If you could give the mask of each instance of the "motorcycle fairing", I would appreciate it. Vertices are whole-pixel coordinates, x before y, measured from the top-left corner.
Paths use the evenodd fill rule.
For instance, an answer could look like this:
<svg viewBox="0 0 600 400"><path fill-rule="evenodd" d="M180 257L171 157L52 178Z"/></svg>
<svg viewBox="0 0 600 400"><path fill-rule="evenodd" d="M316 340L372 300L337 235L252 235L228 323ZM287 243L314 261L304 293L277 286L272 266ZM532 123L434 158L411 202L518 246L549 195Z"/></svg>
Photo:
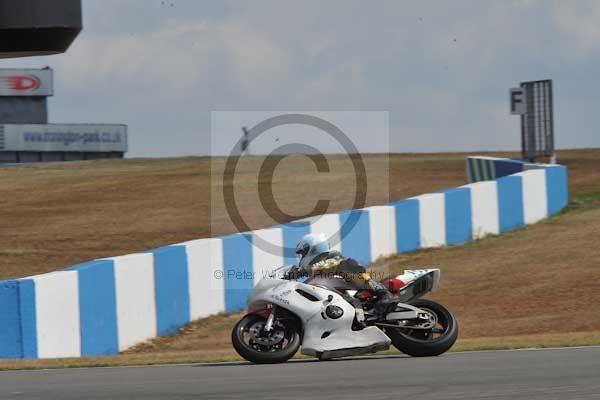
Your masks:
<svg viewBox="0 0 600 400"><path fill-rule="evenodd" d="M324 288L292 281L273 278L262 280L251 292L248 299L248 309L252 312L262 309L265 305L270 303L286 309L299 317L303 326L302 353L308 355L319 357L323 359L328 358L361 354L388 349L391 343L390 338L382 332L378 327L372 326L353 332L352 327L356 312L355 308L335 292ZM337 319L330 318L326 312L327 306L337 306L343 310L343 314Z"/></svg>
<svg viewBox="0 0 600 400"><path fill-rule="evenodd" d="M440 277L440 269L425 269L423 270L405 270L403 274L396 277L395 278L405 283L398 291L397 296L400 302L408 302L418 298L433 290L438 284Z"/></svg>

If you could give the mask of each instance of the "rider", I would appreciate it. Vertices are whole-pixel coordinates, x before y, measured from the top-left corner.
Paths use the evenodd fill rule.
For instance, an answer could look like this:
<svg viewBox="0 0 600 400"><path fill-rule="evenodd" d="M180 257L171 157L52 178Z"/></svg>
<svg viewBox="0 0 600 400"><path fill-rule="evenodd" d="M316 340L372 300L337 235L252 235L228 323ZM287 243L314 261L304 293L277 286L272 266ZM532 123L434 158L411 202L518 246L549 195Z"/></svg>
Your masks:
<svg viewBox="0 0 600 400"><path fill-rule="evenodd" d="M296 247L296 253L299 258L299 267L302 272L312 276L324 273L337 273L347 278L360 286L366 282L370 288L377 296L378 300L375 306L376 312L380 313L385 312L394 299L393 295L388 291L384 285L370 277L365 268L352 258L344 258L340 252L331 249L328 241L324 234L321 233L317 234L308 234L303 236L298 243Z"/></svg>

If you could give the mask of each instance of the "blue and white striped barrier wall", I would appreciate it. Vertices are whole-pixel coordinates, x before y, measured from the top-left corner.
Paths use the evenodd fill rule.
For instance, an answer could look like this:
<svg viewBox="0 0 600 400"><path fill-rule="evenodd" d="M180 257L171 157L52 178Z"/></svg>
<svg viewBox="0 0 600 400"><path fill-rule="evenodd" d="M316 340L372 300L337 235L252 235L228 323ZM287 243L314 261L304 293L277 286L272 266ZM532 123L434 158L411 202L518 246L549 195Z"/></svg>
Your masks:
<svg viewBox="0 0 600 400"><path fill-rule="evenodd" d="M91 356L114 354L153 337L172 333L189 321L219 313L237 311L244 308L248 293L254 284L273 268L295 262L294 245L300 237L309 232L322 232L330 237L334 248L366 265L380 257L424 248L458 244L534 223L563 209L568 201L566 168L558 165L545 165L538 169L521 171L493 180L471 183L460 187L393 202L389 204L331 214L251 232L191 241L141 253L96 260L71 267L65 270L17 280L0 282L0 358L45 358ZM256 244L260 239L274 245L270 251ZM348 221L355 223L350 230L344 223Z"/></svg>

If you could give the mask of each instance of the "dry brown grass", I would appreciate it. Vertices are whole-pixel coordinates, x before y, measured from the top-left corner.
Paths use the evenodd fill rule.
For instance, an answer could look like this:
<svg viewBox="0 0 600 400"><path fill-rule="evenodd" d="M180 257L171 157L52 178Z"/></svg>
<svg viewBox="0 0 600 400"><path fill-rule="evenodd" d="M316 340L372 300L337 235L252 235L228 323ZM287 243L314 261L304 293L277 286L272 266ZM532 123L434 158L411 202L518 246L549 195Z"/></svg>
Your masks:
<svg viewBox="0 0 600 400"><path fill-rule="evenodd" d="M421 251L381 260L376 267L395 272L408 268L439 266L443 272L441 284L432 297L448 306L460 319L461 335L454 350L557 346L600 343L600 315L595 308L600 299L600 150L559 151L559 162L568 165L572 203L568 212L536 225L466 245ZM209 179L209 160L200 158L158 160L131 160L0 169L1 198L0 218L9 229L1 231L2 276L17 276L51 270L86 259L129 252L208 235L210 199L206 195ZM0 368L26 368L212 361L238 359L231 347L228 333L239 315L216 316L184 326L178 334L154 340L131 349L121 356L67 360L2 361ZM391 155L390 157L390 194L376 190L369 193L369 204L378 204L388 196L395 199L464 183L464 154ZM298 158L281 162L275 181L275 196L282 209L303 212L307 210L294 209L299 198L284 195L293 189L314 183L315 177L326 187L353 194L346 186L352 179L343 173L333 176L317 175L307 160ZM256 207L256 198L251 192L253 182L242 178L240 204L245 208ZM374 174L385 164L381 156L365 156L367 168ZM271 223L258 213L250 218L253 228ZM261 159L252 157L243 168L249 174L257 169ZM334 200L333 209L348 208L348 200L342 195ZM228 232L231 226L224 220L214 226L216 233ZM343 161L333 157L332 169L343 170Z"/></svg>
<svg viewBox="0 0 600 400"><path fill-rule="evenodd" d="M440 286L430 297L441 302L454 312L460 323L460 337L455 350L584 345L600 343L600 315L595 308L600 302L600 249L597 245L600 235L600 194L595 200L586 202L587 207L577 208L542 223L499 236L491 237L466 245L427 250L392 257L379 261L373 268L396 273L409 268L441 267L442 271ZM240 314L218 316L194 322L175 335L157 339L129 350L128 354L153 354L159 358L164 354L192 352L203 359L210 353L220 356L227 354L234 358L229 337L230 331Z"/></svg>
<svg viewBox="0 0 600 400"><path fill-rule="evenodd" d="M443 274L440 286L431 297L450 307L460 320L461 334L455 350L556 346L600 343L600 313L596 312L595 305L600 304L600 249L597 245L600 238L600 150L564 152L559 154L561 161L569 166L570 185L572 204L569 211L538 224L466 245L427 250L395 256L380 261L373 267L393 274L409 268L441 267ZM158 339L133 349L128 353L156 355L193 352L200 357L207 356L200 349L216 351L215 355L220 356L231 347L228 334L239 315L215 317L194 322L177 335ZM231 358L237 357L230 349Z"/></svg>
<svg viewBox="0 0 600 400"><path fill-rule="evenodd" d="M461 321L461 338L473 338L590 331L600 331L600 315L594 307L600 303L600 249L597 245L600 234L600 202L596 208L583 211L573 211L537 225L463 246L457 246L396 256L382 262L382 267L394 272L416 267L439 266L443 272L440 288L430 296L451 308Z"/></svg>
<svg viewBox="0 0 600 400"><path fill-rule="evenodd" d="M58 164L43 164L0 168L0 279L9 279L47 272L92 259L120 255L193 239L235 232L235 228L228 218L221 196L222 188L220 181L210 179L224 169L224 158L189 157L172 159L105 160ZM368 178L367 205L379 204L436 189L458 185L464 182L464 160L461 154L408 155L363 155ZM273 175L273 193L278 205L288 214L302 215L310 212L315 204L315 196L327 192L324 197L331 199L329 212L352 208L355 186L351 163L346 156L328 156L330 173L319 173L309 159L297 156L283 159ZM251 229L269 226L276 222L262 211L256 189L268 187L266 181L257 182L257 174L264 157L242 158L235 181L237 202Z"/></svg>
<svg viewBox="0 0 600 400"><path fill-rule="evenodd" d="M224 160L198 157L171 159L108 160L58 164L45 164L0 168L0 279L9 279L47 272L92 259L130 253L192 239L233 232L235 228L228 219L220 195L222 191L219 181L211 181L211 169L216 177L223 168ZM424 154L364 155L368 178L367 205L378 204L464 183L464 154L454 153ZM348 157L329 156L330 173L318 173L311 161L304 157L285 158L279 165L273 177L273 193L278 205L289 214L301 215L311 211L315 203L313 187L317 193L325 191L331 200L330 212L352 207L355 187ZM265 158L251 157L241 160L235 182L238 205L252 229L271 225L275 222L261 210L256 189L266 187L267 182L256 183L257 172ZM600 151L596 150L559 151L559 160L570 167L571 191L600 191ZM513 153L494 153L503 156L517 156ZM216 193L211 202L211 193Z"/></svg>

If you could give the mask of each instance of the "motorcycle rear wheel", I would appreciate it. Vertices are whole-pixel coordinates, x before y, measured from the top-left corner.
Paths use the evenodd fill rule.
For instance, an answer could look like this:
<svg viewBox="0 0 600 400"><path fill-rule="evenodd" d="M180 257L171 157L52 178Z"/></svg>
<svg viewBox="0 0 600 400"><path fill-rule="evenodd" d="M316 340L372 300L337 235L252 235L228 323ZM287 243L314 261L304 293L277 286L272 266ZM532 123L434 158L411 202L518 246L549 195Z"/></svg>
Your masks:
<svg viewBox="0 0 600 400"><path fill-rule="evenodd" d="M385 328L386 333L392 341L392 344L400 351L408 355L415 357L424 357L437 356L446 352L453 346L458 336L458 322L451 312L440 304L430 300L423 299L419 299L409 303L414 306L435 314L437 322L439 336L436 337L433 331L415 330L403 328Z"/></svg>
<svg viewBox="0 0 600 400"><path fill-rule="evenodd" d="M233 346L238 354L248 361L258 364L272 364L285 362L294 356L301 344L301 338L299 330L293 320L276 320L271 333L266 333L262 329L266 323L266 319L260 316L252 314L248 314L241 319L235 326L232 331L231 338Z"/></svg>

